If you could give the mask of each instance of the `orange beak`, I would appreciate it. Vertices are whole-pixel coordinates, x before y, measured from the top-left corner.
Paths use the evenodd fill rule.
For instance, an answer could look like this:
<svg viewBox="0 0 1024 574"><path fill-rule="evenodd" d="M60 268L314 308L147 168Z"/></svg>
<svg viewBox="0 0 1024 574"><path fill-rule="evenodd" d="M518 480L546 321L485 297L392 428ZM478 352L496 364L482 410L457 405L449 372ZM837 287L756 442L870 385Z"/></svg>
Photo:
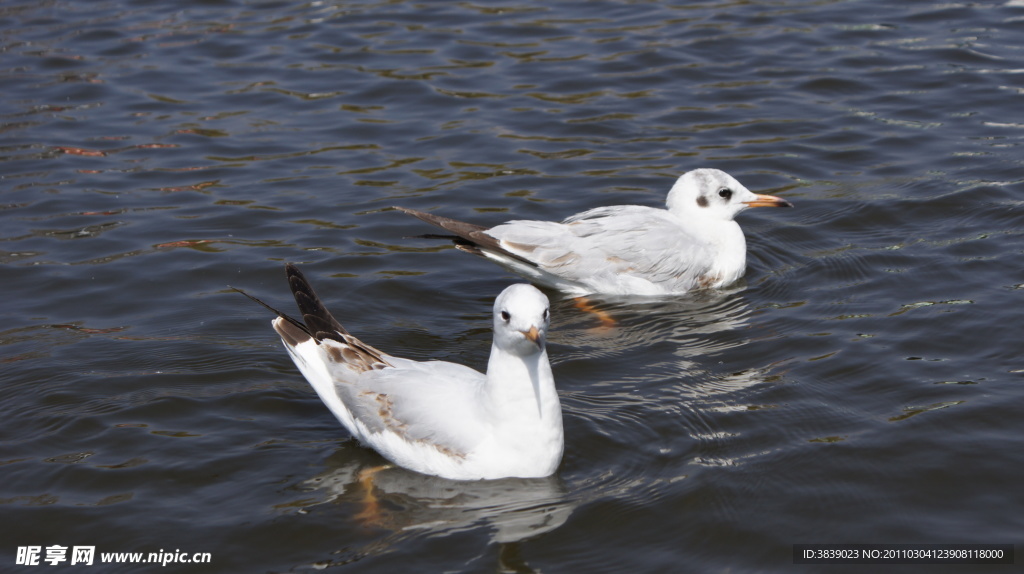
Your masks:
<svg viewBox="0 0 1024 574"><path fill-rule="evenodd" d="M531 326L529 331L524 331L522 332L525 337L532 342L539 345L540 335L539 331L536 326Z"/></svg>
<svg viewBox="0 0 1024 574"><path fill-rule="evenodd" d="M793 204L788 201L778 197L769 195L756 195L756 199L752 201L743 202L750 207L793 207Z"/></svg>

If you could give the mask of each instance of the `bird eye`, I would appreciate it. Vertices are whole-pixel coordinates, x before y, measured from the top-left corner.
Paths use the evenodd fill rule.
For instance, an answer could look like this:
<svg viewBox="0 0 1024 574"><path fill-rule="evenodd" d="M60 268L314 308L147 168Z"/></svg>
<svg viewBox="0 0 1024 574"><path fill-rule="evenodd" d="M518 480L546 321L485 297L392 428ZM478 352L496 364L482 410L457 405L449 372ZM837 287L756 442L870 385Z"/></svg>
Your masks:
<svg viewBox="0 0 1024 574"><path fill-rule="evenodd" d="M511 316L510 315L507 311L501 311L501 317L505 322L509 321Z"/></svg>
<svg viewBox="0 0 1024 574"><path fill-rule="evenodd" d="M545 309L543 313L543 318L546 322L549 318L549 310L547 309Z"/></svg>
<svg viewBox="0 0 1024 574"><path fill-rule="evenodd" d="M727 200L731 198L732 194L732 190L728 188L722 188L718 193L720 197L721 197Z"/></svg>

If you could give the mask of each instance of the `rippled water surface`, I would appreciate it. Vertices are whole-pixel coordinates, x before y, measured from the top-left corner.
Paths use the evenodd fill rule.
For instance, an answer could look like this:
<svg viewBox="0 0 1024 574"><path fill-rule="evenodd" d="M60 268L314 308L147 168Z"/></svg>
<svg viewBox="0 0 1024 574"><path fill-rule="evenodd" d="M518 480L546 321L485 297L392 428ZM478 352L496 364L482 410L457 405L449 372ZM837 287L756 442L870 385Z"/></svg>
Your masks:
<svg viewBox="0 0 1024 574"><path fill-rule="evenodd" d="M99 552L211 553L210 564L169 564L167 572L413 571L696 572L831 571L828 566L794 566L793 543L1014 543L1024 536L1023 338L1024 148L1024 3L779 0L767 2L339 2L22 0L0 4L0 317L0 570L13 569L19 546L95 546ZM731 289L664 300L604 299L594 304L619 321L610 331L555 293L549 350L565 414L566 456L551 479L458 483L393 469L370 474L384 459L350 439L297 372L269 325L269 314L226 287L239 286L286 310L293 308L281 263L297 261L349 331L396 355L487 365L492 298L515 277L446 245L408 237L432 230L389 207L400 205L488 225L514 218L559 219L585 209L619 202L659 206L676 176L697 166L725 169L754 191L785 196L793 210L751 210L740 216L749 245L748 275ZM119 564L105 571L151 571L154 566Z"/></svg>

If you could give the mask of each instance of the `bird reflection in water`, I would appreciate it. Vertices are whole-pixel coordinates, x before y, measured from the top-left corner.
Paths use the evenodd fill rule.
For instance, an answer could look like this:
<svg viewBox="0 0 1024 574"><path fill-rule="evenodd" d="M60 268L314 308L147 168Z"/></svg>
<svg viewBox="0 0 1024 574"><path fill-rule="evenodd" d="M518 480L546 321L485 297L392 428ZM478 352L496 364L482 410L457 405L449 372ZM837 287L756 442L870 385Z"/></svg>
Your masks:
<svg viewBox="0 0 1024 574"><path fill-rule="evenodd" d="M346 442L332 458L340 464L302 483L301 488L318 492L323 499L303 508L308 513L315 506L334 504L354 508L354 518L363 526L388 533L384 542L378 541L374 554L383 551L379 544L390 547L409 536L446 535L482 528L489 530L491 544L499 544L498 555L501 571L532 572L521 556L517 543L554 530L564 524L579 502L570 499L562 482L555 476L528 479L512 478L493 480L459 481L417 473L389 464L381 458L360 448L353 442Z"/></svg>

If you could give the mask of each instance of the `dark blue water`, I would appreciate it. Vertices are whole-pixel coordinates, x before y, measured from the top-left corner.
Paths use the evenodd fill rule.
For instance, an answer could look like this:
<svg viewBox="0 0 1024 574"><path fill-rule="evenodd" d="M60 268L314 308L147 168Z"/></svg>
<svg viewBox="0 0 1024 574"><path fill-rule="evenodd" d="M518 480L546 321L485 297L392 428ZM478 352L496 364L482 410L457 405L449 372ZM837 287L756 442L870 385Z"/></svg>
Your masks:
<svg viewBox="0 0 1024 574"><path fill-rule="evenodd" d="M390 2L50 1L0 4L0 563L4 571L35 571L17 563L19 547L65 545L68 560L45 571L291 572L333 567L340 571L819 572L844 567L793 564L794 543L1018 543L1024 535L1024 446L1021 296L1024 291L1024 106L1024 4L853 1L497 3ZM348 329L379 349L415 359L437 358L485 368L493 297L516 277L444 245L407 237L432 231L389 206L402 205L488 225L514 218L560 219L584 209L618 203L661 205L676 176L695 167L723 168L754 191L784 196L796 209L748 211L739 217L749 240L748 274L734 288L659 301L596 300L620 324L609 331L565 300L555 301L549 349L565 415L566 451L553 478L458 484L395 469L370 474L383 460L348 437L293 366L270 328L268 314L226 287L239 286L284 309L292 309L282 262L297 262ZM99 553L210 553L209 564L102 564ZM94 566L69 563L73 546L96 547ZM1004 571L1014 566L946 566L948 572Z"/></svg>

